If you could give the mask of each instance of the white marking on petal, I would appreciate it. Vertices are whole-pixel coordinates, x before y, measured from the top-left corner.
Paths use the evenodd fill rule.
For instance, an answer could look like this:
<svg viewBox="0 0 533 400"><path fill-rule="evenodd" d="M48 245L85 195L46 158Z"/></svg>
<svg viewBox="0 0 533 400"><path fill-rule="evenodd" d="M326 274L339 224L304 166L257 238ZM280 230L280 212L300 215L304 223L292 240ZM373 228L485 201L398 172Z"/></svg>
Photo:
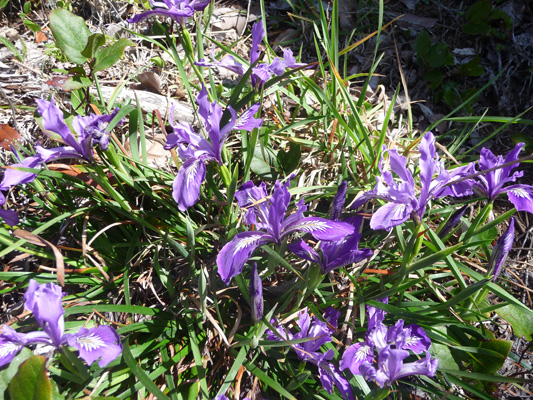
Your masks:
<svg viewBox="0 0 533 400"><path fill-rule="evenodd" d="M240 239L235 246L234 255L238 252L252 244L256 241L260 239L263 235L253 235L242 239Z"/></svg>
<svg viewBox="0 0 533 400"><path fill-rule="evenodd" d="M524 198L529 198L529 193L523 189L521 188L515 188L508 191L519 197Z"/></svg>
<svg viewBox="0 0 533 400"><path fill-rule="evenodd" d="M192 182L194 181L199 167L199 163L203 161L200 160L196 160L196 161L192 163L188 169L186 171L186 187L190 187Z"/></svg>
<svg viewBox="0 0 533 400"><path fill-rule="evenodd" d="M328 227L328 225L327 221L303 221L298 223L291 227L291 231L293 229L299 229L305 232L310 232L310 233L318 231L322 232L326 232Z"/></svg>
<svg viewBox="0 0 533 400"><path fill-rule="evenodd" d="M371 354L372 350L372 348L368 345L364 345L357 349L356 353L355 354L355 358L359 361L364 360L368 357L367 356Z"/></svg>
<svg viewBox="0 0 533 400"><path fill-rule="evenodd" d="M405 341L406 346L410 347L415 346L416 346L418 342L419 342L421 338L420 337L412 336L408 336Z"/></svg>
<svg viewBox="0 0 533 400"><path fill-rule="evenodd" d="M19 351L22 347L21 345L15 342L7 342L0 346L0 359L4 358L14 353Z"/></svg>
<svg viewBox="0 0 533 400"><path fill-rule="evenodd" d="M106 346L106 343L98 336L93 333L90 333L92 334L79 336L76 339L80 346L83 348L87 351L91 351Z"/></svg>

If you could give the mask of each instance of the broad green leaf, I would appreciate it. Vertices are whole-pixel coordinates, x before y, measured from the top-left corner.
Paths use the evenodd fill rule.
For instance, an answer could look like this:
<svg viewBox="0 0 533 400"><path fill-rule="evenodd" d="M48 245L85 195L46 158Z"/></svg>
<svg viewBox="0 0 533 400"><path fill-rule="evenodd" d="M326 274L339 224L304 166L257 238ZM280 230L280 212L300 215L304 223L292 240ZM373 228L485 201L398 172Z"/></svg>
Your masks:
<svg viewBox="0 0 533 400"><path fill-rule="evenodd" d="M50 17L50 27L58 46L63 52L69 60L78 64L83 64L88 60L81 54L87 45L90 32L83 18L77 16L64 9L56 9L51 12Z"/></svg>
<svg viewBox="0 0 533 400"><path fill-rule="evenodd" d="M23 19L23 21L22 21L26 27L27 27L35 33L41 31L41 27L37 24L32 21L27 19Z"/></svg>
<svg viewBox="0 0 533 400"><path fill-rule="evenodd" d="M452 348L449 346L438 343L432 343L431 350L432 348L432 353L439 361L439 368L444 368L454 370L460 370L460 360L456 360L454 356Z"/></svg>
<svg viewBox="0 0 533 400"><path fill-rule="evenodd" d="M96 52L94 56L94 63L92 67L93 72L97 72L108 68L114 65L120 58L123 54L125 47L134 45L134 43L127 39L120 39L112 45L104 48L99 48Z"/></svg>
<svg viewBox="0 0 533 400"><path fill-rule="evenodd" d="M8 366L4 367L0 370L0 398L6 398L6 392L8 388L9 383L16 374L21 364L32 356L33 352L26 348L23 348L19 354L17 354Z"/></svg>
<svg viewBox="0 0 533 400"><path fill-rule="evenodd" d="M88 59L92 59L99 48L105 44L105 35L98 33L96 33L89 36L87 46L82 50L81 54Z"/></svg>
<svg viewBox="0 0 533 400"><path fill-rule="evenodd" d="M528 341L533 341L533 315L524 311L523 309L516 306L512 304L500 308L496 311L499 316L511 324L515 335L518 337L524 337Z"/></svg>
<svg viewBox="0 0 533 400"><path fill-rule="evenodd" d="M19 368L18 372L13 378L9 385L9 394L11 400L53 400L52 391L52 386L47 374L45 367L46 359L44 356L33 356L24 362Z"/></svg>
<svg viewBox="0 0 533 400"><path fill-rule="evenodd" d="M482 349L487 349L499 354L499 356L488 355L479 353L476 354L476 360L474 363L474 371L488 374L497 372L501 368L511 349L513 342L508 340L490 339L492 340L481 341L479 347Z"/></svg>
<svg viewBox="0 0 533 400"><path fill-rule="evenodd" d="M288 175L298 167L300 161L301 155L301 149L300 145L296 143L290 142L288 151L281 149L278 151L277 158L281 167L286 175Z"/></svg>

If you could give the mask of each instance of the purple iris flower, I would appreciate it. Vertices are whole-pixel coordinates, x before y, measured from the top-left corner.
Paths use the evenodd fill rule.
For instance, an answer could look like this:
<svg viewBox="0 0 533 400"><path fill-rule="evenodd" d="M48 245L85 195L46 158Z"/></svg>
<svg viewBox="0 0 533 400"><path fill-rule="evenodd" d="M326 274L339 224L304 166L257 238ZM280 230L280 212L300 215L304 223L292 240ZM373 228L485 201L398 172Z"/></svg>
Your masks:
<svg viewBox="0 0 533 400"><path fill-rule="evenodd" d="M415 195L415 184L413 176L406 166L407 160L394 149L388 151L391 171L383 171L383 157L380 161L379 168L383 177L376 177L377 184L375 188L365 193L354 202L352 208L358 208L371 199L381 199L390 203L380 207L373 215L370 222L371 229L390 229L403 223L411 217L421 220L430 200L448 195L459 197L471 194L474 181L469 179L453 184L453 180L458 180L474 173L474 168L472 164L449 171L445 169L443 162L438 160L435 147L435 138L431 132L427 132L421 141L419 149L420 153L420 159L419 163L421 187L419 196ZM398 176L398 180L393 179L392 171Z"/></svg>
<svg viewBox="0 0 533 400"><path fill-rule="evenodd" d="M152 7L158 7L158 9L148 11L138 14L126 21L130 23L138 23L152 16L159 16L172 18L180 24L186 21L188 17L191 17L195 11L201 11L205 9L211 0L165 0L159 1L149 0Z"/></svg>
<svg viewBox="0 0 533 400"><path fill-rule="evenodd" d="M349 347L345 352L340 363L340 370L349 369L354 375L361 375L368 380L375 380L380 387L389 386L396 380L409 375L426 375L430 377L434 376L438 365L438 359L432 359L429 350L432 343L422 328L414 323L404 327L404 321L400 319L395 325L389 328L383 324L385 312L372 307L367 307L367 311L369 323L365 341L357 343ZM416 354L425 354L425 358L411 363L406 363L402 361L410 355L410 351ZM375 351L378 353L378 363L377 367L373 365ZM386 303L387 299L381 301Z"/></svg>
<svg viewBox="0 0 533 400"><path fill-rule="evenodd" d="M509 252L512 248L514 237L514 218L511 218L509 225L507 229L504 233L497 241L494 247L489 260L489 266L488 270L493 274L493 282L495 282L501 272L501 268L505 265Z"/></svg>
<svg viewBox="0 0 533 400"><path fill-rule="evenodd" d="M168 150L178 146L178 154L183 162L173 183L173 197L177 203L180 210L185 211L197 202L200 196L200 189L206 174L206 162L213 161L222 166L222 159L221 155L223 144L231 130L241 130L250 131L262 125L262 120L253 117L260 107L259 102L253 105L238 117L236 111L228 107L231 114L231 120L223 127L219 127L222 116L222 107L215 102L209 103L207 88L203 87L196 100L199 107L198 114L204 130L204 135L196 134L189 124L183 123L176 125L172 125L174 133L167 136L167 142L164 148ZM170 121L173 121L173 108L171 112Z"/></svg>
<svg viewBox="0 0 533 400"><path fill-rule="evenodd" d="M338 241L332 241L328 240L322 241L319 246L320 254L312 248L302 239L290 244L288 248L299 257L309 261L318 263L323 274L341 267L362 261L366 258L372 256L373 251L367 248L359 250L358 247L361 237L361 233L357 233L363 217L358 216L345 219L344 222L351 224L354 228L354 233ZM338 221L341 216L345 201L347 183L343 180L333 201L330 216L331 220Z"/></svg>
<svg viewBox="0 0 533 400"><path fill-rule="evenodd" d="M533 185L516 184L504 187L507 183L516 181L516 179L523 176L523 171L518 171L512 172L519 164L518 162L508 166L488 172L483 175L478 176L478 182L476 182L475 187L481 190L487 197L490 202L500 194L506 193L509 199L514 205L518 211L526 211L533 214ZM518 143L515 148L506 155L504 160L500 154L497 158L489 149L485 148L481 150L480 158L478 164L481 171L491 169L517 160L524 143Z"/></svg>
<svg viewBox="0 0 533 400"><path fill-rule="evenodd" d="M281 76L287 68L297 68L307 65L304 63L297 63L293 55L292 49L283 49L283 59L279 58L275 58L271 64L264 63L260 63L252 68L251 80L253 88L260 88L274 75ZM246 67L236 61L232 55L226 55L220 61L216 61L214 55L214 50L212 56L212 62L208 62L203 59L194 64L204 67L222 67L240 75L245 75ZM252 35L252 45L250 55L250 65L254 65L259 58L261 52L259 46L265 35L263 24L260 20L254 24L251 31Z"/></svg>
<svg viewBox="0 0 533 400"><path fill-rule="evenodd" d="M318 367L320 380L325 389L331 394L333 386L337 386L345 399L354 399L349 382L345 379L339 369L330 362L334 357L334 353L333 349L329 349L325 353L321 350L321 346L332 341L332 336L335 332L340 314L341 313L332 308L327 308L324 315L325 321L321 321L315 316L311 320L307 308L299 311L298 319L297 323L300 331L294 334L290 332L278 324L277 320L273 319L271 322L281 336L279 336L270 330L267 330L267 340L277 341L284 340L311 339L307 341L290 345L297 353L298 358L303 361L312 363Z"/></svg>
<svg viewBox="0 0 533 400"><path fill-rule="evenodd" d="M63 158L80 158L89 162L93 161L93 153L92 146L98 142L103 150L107 149L109 142L109 133L105 131L108 125L119 111L118 107L109 115L101 115L77 116L73 118L72 125L78 137L74 136L64 120L62 111L54 104L54 100L48 101L37 99L38 111L43 118L42 122L45 130L58 134L67 146L63 146L51 149L45 149L39 145L35 147L37 152L41 157L44 163Z"/></svg>
<svg viewBox="0 0 533 400"><path fill-rule="evenodd" d="M269 243L281 244L284 238L293 233L309 233L319 240L339 241L354 232L354 227L344 222L332 221L323 218L302 216L307 209L302 200L297 205L297 211L286 218L287 211L291 196L288 189L289 180L284 186L277 180L272 195L268 198L265 182L256 187L252 181L248 181L238 190L235 196L241 209L247 209L243 221L248 225L254 224L258 230L238 233L233 240L224 246L217 257L218 271L223 281L227 284L235 276L241 273L243 267L257 247Z"/></svg>
<svg viewBox="0 0 533 400"><path fill-rule="evenodd" d="M33 332L22 334L5 325L1 328L0 339L0 366L8 364L21 349L26 345L41 343L52 345L58 349L62 346L67 344L79 350L79 355L88 365L97 360L100 367L104 367L119 356L122 351L122 347L119 336L114 329L108 326L101 326L87 329L82 327L76 334L64 333L64 311L61 301L64 294L61 288L53 283L39 284L32 279L24 296L25 308L32 312L39 325L43 328L43 331Z"/></svg>
<svg viewBox="0 0 533 400"><path fill-rule="evenodd" d="M26 157L21 163L20 158L15 150L13 150L20 163L10 165L9 168L4 169L4 173L1 181L0 182L0 207L4 205L6 201L6 199L2 191L7 191L12 187L20 184L24 184L32 182L38 174L19 170L16 168L23 168L40 169L43 162L42 158L38 155L36 156ZM0 216L8 225L13 226L18 225L19 221L17 212L10 210L5 210L0 208Z"/></svg>

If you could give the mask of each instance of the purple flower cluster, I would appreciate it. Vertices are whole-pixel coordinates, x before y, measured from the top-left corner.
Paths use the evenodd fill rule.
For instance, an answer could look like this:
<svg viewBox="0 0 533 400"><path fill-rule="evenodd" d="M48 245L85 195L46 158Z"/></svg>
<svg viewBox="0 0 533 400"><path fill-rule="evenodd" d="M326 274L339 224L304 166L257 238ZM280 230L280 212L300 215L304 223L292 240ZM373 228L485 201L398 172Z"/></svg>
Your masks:
<svg viewBox="0 0 533 400"><path fill-rule="evenodd" d="M362 235L358 232L362 220L361 216L345 218L343 221L354 227L354 233L347 236L341 240L335 241L331 239L321 241L319 246L320 254L313 249L302 239L290 244L288 248L299 257L309 261L318 263L321 268L321 272L325 274L331 271L350 264L359 262L373 255L373 251L367 248L363 249L357 249ZM340 219L345 201L347 184L345 180L340 186L333 202L329 218L333 221L337 221Z"/></svg>
<svg viewBox="0 0 533 400"><path fill-rule="evenodd" d="M519 178L523 176L523 171L513 171L519 164L518 162L514 163L513 162L517 160L524 143L520 143L503 158L500 154L497 158L489 149L482 148L478 165L481 171L489 170L495 168L499 168L479 176L475 186L479 191L486 195L489 201L495 199L499 194L506 193L508 198L518 211L526 211L533 214L533 185L515 184L504 187L507 183L514 182ZM511 162L511 164L504 167L500 166Z"/></svg>
<svg viewBox="0 0 533 400"><path fill-rule="evenodd" d="M354 227L348 223L316 217L304 217L303 214L307 209L302 199L297 205L297 211L291 215L286 216L291 197L288 189L289 181L284 185L280 182L276 181L272 195L268 196L265 183L255 186L252 181L248 181L237 191L236 196L240 208L246 210L244 221L246 225L254 225L258 230L239 233L228 243L223 247L217 257L218 271L223 281L228 284L231 279L241 273L244 265L252 255L256 248L262 245L270 243L280 244L284 238L293 233L309 233L319 240L334 241L341 241L347 236L354 233Z"/></svg>
<svg viewBox="0 0 533 400"><path fill-rule="evenodd" d="M373 215L370 223L371 229L388 229L400 225L412 217L420 221L425 213L426 208L430 200L448 195L459 197L472 194L473 180L466 180L453 184L453 180L458 180L474 173L474 168L472 164L449 171L445 169L443 162L438 160L435 147L435 137L429 131L421 140L420 149L420 159L419 163L421 187L419 195L415 194L415 182L412 173L406 168L407 160L394 149L388 151L391 172L383 169L383 156L379 163L379 167L382 177L376 177L377 184L375 188L363 194L353 203L352 208L357 209L371 199L379 199L390 202L377 210ZM393 178L392 171L397 175L398 179Z"/></svg>
<svg viewBox="0 0 533 400"><path fill-rule="evenodd" d="M138 23L152 16L159 16L171 18L181 24L185 22L190 17L192 17L195 11L201 11L205 9L211 0L165 0L159 1L149 0L152 7L157 7L157 9L148 11L138 14L126 21L130 23Z"/></svg>
<svg viewBox="0 0 533 400"><path fill-rule="evenodd" d="M222 147L231 130L241 130L250 131L262 125L262 120L253 117L260 107L259 102L253 105L238 117L236 111L228 107L231 117L230 121L222 128L220 124L223 112L222 107L215 102L209 103L207 88L203 87L197 97L198 113L202 126L202 134L197 134L189 124L183 123L175 125L171 122L173 133L167 136L167 142L164 148L168 150L178 147L178 154L183 162L173 184L173 197L178 204L178 208L182 211L186 210L197 202L200 196L200 189L206 174L206 162L213 161L222 166ZM170 121L174 121L172 108L170 117Z"/></svg>
<svg viewBox="0 0 533 400"><path fill-rule="evenodd" d="M99 367L104 367L117 358L122 353L122 347L119 336L113 328L103 325L93 328L82 328L75 334L64 332L64 311L61 301L64 294L59 286L52 283L40 284L32 279L24 296L25 308L32 313L43 330L27 333L19 333L5 324L0 330L0 367L10 363L16 355L24 346L39 343L51 345L59 349L64 345L68 345L77 349L81 358L89 365L98 360Z"/></svg>
<svg viewBox="0 0 533 400"><path fill-rule="evenodd" d="M312 363L318 367L320 380L326 391L331 394L334 385L339 389L345 399L354 399L353 394L349 383L336 366L331 362L335 355L334 349L330 349L325 352L321 350L322 345L332 341L332 336L337 328L337 322L341 313L332 308L327 308L323 317L325 321L321 321L315 315L311 320L307 308L305 308L299 312L297 323L300 331L293 334L284 327L279 324L277 320L271 320L272 324L276 329L279 335L267 329L267 339L273 341L290 341L300 339L310 339L296 344L291 344L291 348L295 350L299 359L306 362Z"/></svg>
<svg viewBox="0 0 533 400"><path fill-rule="evenodd" d="M367 380L375 380L380 387L389 386L395 381L404 377L412 375L425 375L432 378L435 374L439 363L437 358L432 359L429 350L431 342L421 327L415 324L404 326L404 321L400 319L394 326L388 327L383 324L385 311L372 307L367 307L367 314L369 322L365 341L357 343L347 348L340 362L340 370L349 369L354 375L361 375ZM424 354L424 356L416 361L405 363L404 360L409 356L411 351L416 354ZM377 353L377 367L374 362L375 353ZM385 298L379 301L386 303L389 299Z"/></svg>
<svg viewBox="0 0 533 400"><path fill-rule="evenodd" d="M252 28L252 45L250 55L250 65L252 66L251 83L254 88L261 88L273 75L282 76L287 68L297 68L307 65L303 63L297 63L293 55L292 49L283 49L283 58L275 58L270 64L266 63L257 63L261 52L259 46L265 35L263 24L260 20L254 24ZM232 55L226 55L220 61L216 61L214 55L214 49L211 58L211 63L202 59L194 64L204 67L219 67L227 69L242 76L246 71L246 67L236 61Z"/></svg>
<svg viewBox="0 0 533 400"><path fill-rule="evenodd" d="M65 122L62 111L54 104L54 100L48 101L37 99L38 113L42 116L43 127L49 134L56 134L67 145L51 149L45 149L39 144L35 144L36 156L27 157L21 162L18 153L14 150L15 157L20 161L6 169L0 183L0 207L7 201L2 191L6 191L15 186L32 182L36 177L37 173L22 171L17 168L40 169L43 165L51 161L64 158L78 158L89 162L93 162L93 145L98 144L104 150L108 149L110 133L106 131L109 124L119 111L118 107L109 115L100 115L76 116L71 123L77 135L73 134ZM0 209L0 216L9 226L16 226L19 222L18 214L14 211Z"/></svg>

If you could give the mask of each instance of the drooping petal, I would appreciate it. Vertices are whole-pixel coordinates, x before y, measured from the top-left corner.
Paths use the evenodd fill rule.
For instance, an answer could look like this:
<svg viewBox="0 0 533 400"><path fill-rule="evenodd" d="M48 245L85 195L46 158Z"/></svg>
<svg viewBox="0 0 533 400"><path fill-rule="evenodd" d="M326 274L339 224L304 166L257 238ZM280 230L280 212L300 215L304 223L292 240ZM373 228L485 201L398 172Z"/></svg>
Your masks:
<svg viewBox="0 0 533 400"><path fill-rule="evenodd" d="M168 10L160 9L146 11L142 13L138 14L131 18L126 21L129 23L138 23L143 21L148 18L153 16L157 16L168 17L173 19L179 23L185 18L191 17L194 13L194 9L187 7L181 10L174 8Z"/></svg>
<svg viewBox="0 0 533 400"><path fill-rule="evenodd" d="M236 192L235 196L241 209L246 209L244 220L247 225L255 224L259 229L263 229L265 223L268 219L269 208L268 205L268 194L266 190L266 184L263 182L258 186L253 185L255 184L251 180L244 183Z"/></svg>
<svg viewBox="0 0 533 400"><path fill-rule="evenodd" d="M214 56L212 62L205 61L205 59L200 60L194 63L198 66L205 67L219 67L224 68L233 72L241 76L245 74L245 69L243 65L236 61L232 55L226 55L219 61L214 60Z"/></svg>
<svg viewBox="0 0 533 400"><path fill-rule="evenodd" d="M43 163L43 160L40 155L33 156L27 157L20 163L13 164L8 167L4 169L4 174L2 179L0 182L0 190L7 190L12 187L20 184L24 184L29 183L33 181L37 175L36 173L18 170L17 168L23 168L40 169Z"/></svg>
<svg viewBox="0 0 533 400"><path fill-rule="evenodd" d="M355 375L361 375L360 368L363 362L372 363L374 350L370 345L365 342L359 342L352 345L346 349L344 353L340 362L339 366L341 370L348 369Z"/></svg>
<svg viewBox="0 0 533 400"><path fill-rule="evenodd" d="M388 347L379 352L378 367L376 374L376 381L380 387L389 386L396 380L405 375L401 375L402 368L404 359L409 356L409 351L397 349L391 349L389 345Z"/></svg>
<svg viewBox="0 0 533 400"><path fill-rule="evenodd" d="M355 232L353 225L338 221L331 221L323 218L315 217L306 217L298 221L294 222L287 226L284 226L282 236L286 236L294 232L310 233L318 240L338 241Z"/></svg>
<svg viewBox="0 0 533 400"><path fill-rule="evenodd" d="M257 88L261 88L270 78L272 74L270 66L267 64L262 63L252 69L251 79L252 87Z"/></svg>
<svg viewBox="0 0 533 400"><path fill-rule="evenodd" d="M71 346L79 350L79 356L90 366L94 361L98 360L98 365L102 368L106 366L120 356L122 352L122 346L119 336L115 330L109 326L102 325L97 327L87 329L82 327L77 333L64 335L66 342Z"/></svg>
<svg viewBox="0 0 533 400"><path fill-rule="evenodd" d="M428 351L431 346L431 341L425 332L423 328L416 324L411 324L404 328L405 335L403 335L400 343L397 339L396 342L396 346L401 349L413 351L414 353L419 354Z"/></svg>
<svg viewBox="0 0 533 400"><path fill-rule="evenodd" d="M514 218L511 218L509 225L507 229L504 233L497 241L494 247L489 260L489 266L488 270L493 274L493 280L495 282L501 271L501 268L505 265L509 252L512 247L514 239Z"/></svg>
<svg viewBox="0 0 533 400"><path fill-rule="evenodd" d="M262 118L255 118L254 116L260 108L260 103L255 103L249 108L240 115L236 121L234 126L233 126L232 130L239 130L252 131L253 129L261 127L263 122Z"/></svg>
<svg viewBox="0 0 533 400"><path fill-rule="evenodd" d="M197 202L200 196L201 185L205 179L206 168L203 160L198 158L189 158L181 167L173 183L173 198L178 204L179 211L185 211Z"/></svg>
<svg viewBox="0 0 533 400"><path fill-rule="evenodd" d="M217 259L218 272L225 284L228 285L231 279L241 273L244 265L258 246L275 241L269 234L259 231L251 231L249 232L243 232L236 235L233 240L226 244L218 254Z"/></svg>
<svg viewBox="0 0 533 400"><path fill-rule="evenodd" d="M18 333L8 326L4 325L1 329L0 338L0 368L10 363L19 352L21 351L25 344L25 342L22 338L18 337Z"/></svg>
<svg viewBox="0 0 533 400"><path fill-rule="evenodd" d="M255 262L254 264L250 278L249 287L249 291L251 307L252 320L255 322L260 322L263 314L263 288L261 280L257 270L257 265Z"/></svg>
<svg viewBox="0 0 533 400"><path fill-rule="evenodd" d="M301 67L307 65L304 63L297 63L295 59L293 53L291 49L283 49L283 57L284 67L287 68L296 68Z"/></svg>
<svg viewBox="0 0 533 400"><path fill-rule="evenodd" d="M516 185L512 185L505 188L509 199L513 204L518 211L526 211L533 214L533 186L527 185L518 184Z"/></svg>
<svg viewBox="0 0 533 400"><path fill-rule="evenodd" d="M323 316L326 322L330 325L331 325L331 331L332 333L337 329L338 321L341 315L341 312L336 310L332 307L327 307L325 311Z"/></svg>
<svg viewBox="0 0 533 400"><path fill-rule="evenodd" d="M383 322L386 313L385 311L375 307L367 306L366 311L368 319L368 329L369 331ZM388 296L383 298L375 300L384 304L388 304Z"/></svg>
<svg viewBox="0 0 533 400"><path fill-rule="evenodd" d="M69 146L63 146L50 149L46 149L39 145L35 145L35 149L37 153L42 160L43 163L46 163L60 159L67 158L83 159L85 157L81 153L74 148Z"/></svg>
<svg viewBox="0 0 533 400"><path fill-rule="evenodd" d="M341 393L342 397L345 399L353 400L354 399L350 383L344 378L342 374L332 363L327 362L323 362L318 365L319 369L319 377L322 384L325 390L330 394L331 394L334 385L338 388Z"/></svg>
<svg viewBox="0 0 533 400"><path fill-rule="evenodd" d="M395 226L400 225L409 219L413 208L410 204L400 203L388 203L378 209L373 215L370 222L371 229L376 230L381 229L388 230Z"/></svg>
<svg viewBox="0 0 533 400"><path fill-rule="evenodd" d="M309 246L307 244L303 239L300 239L288 245L288 249L301 258L309 261L318 263L321 261L318 253Z"/></svg>
<svg viewBox="0 0 533 400"><path fill-rule="evenodd" d="M18 215L19 214L15 211L10 210L0 209L0 218L3 219L6 224L12 227L18 225L20 221Z"/></svg>
<svg viewBox="0 0 533 400"><path fill-rule="evenodd" d="M25 308L34 314L34 316L38 323L49 336L55 346L59 348L62 343L62 339L64 332L64 310L61 301L64 294L61 288L53 283L39 284L33 278L29 283L28 288L24 295L25 304Z"/></svg>

